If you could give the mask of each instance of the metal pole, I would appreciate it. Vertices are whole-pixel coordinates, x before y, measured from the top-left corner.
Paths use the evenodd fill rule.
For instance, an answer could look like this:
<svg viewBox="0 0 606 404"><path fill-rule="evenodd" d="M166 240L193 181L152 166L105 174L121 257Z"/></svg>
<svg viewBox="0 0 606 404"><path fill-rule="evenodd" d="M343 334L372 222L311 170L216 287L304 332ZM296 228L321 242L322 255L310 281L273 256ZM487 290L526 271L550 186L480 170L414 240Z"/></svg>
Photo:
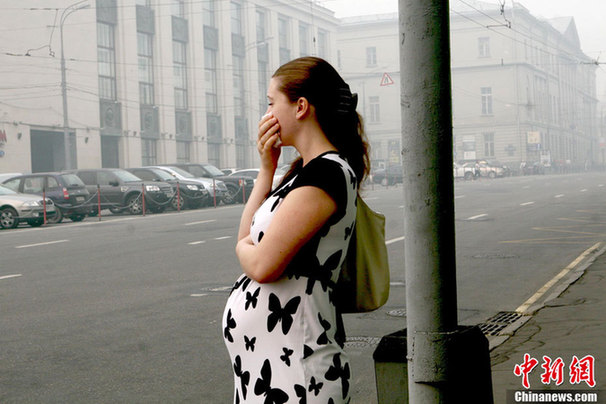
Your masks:
<svg viewBox="0 0 606 404"><path fill-rule="evenodd" d="M452 149L452 128L448 0L399 0L402 131L402 146L404 177L404 216L408 378L410 403L418 404L454 402L447 388L448 377L449 339L457 326L455 252L454 195Z"/></svg>
<svg viewBox="0 0 606 404"><path fill-rule="evenodd" d="M70 140L68 127L69 125L68 113L67 96L66 71L64 52L64 46L63 25L68 16L74 12L89 7L89 4L81 4L88 0L84 0L75 3L65 8L60 19L60 31L61 53L61 85L62 95L63 117L64 156L65 154L64 163L64 169L67 170L72 169Z"/></svg>

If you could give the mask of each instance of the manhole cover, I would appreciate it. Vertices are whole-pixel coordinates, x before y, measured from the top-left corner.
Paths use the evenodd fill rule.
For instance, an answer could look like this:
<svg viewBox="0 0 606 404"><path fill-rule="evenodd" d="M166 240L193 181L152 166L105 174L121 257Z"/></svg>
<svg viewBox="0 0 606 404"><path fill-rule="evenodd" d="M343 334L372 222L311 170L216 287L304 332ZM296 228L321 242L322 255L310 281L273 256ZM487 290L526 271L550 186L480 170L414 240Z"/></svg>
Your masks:
<svg viewBox="0 0 606 404"><path fill-rule="evenodd" d="M479 324L480 328L485 335L494 336L500 335L500 332L508 326L514 323L521 318L522 318L522 314L515 312L500 312L495 315L484 323Z"/></svg>

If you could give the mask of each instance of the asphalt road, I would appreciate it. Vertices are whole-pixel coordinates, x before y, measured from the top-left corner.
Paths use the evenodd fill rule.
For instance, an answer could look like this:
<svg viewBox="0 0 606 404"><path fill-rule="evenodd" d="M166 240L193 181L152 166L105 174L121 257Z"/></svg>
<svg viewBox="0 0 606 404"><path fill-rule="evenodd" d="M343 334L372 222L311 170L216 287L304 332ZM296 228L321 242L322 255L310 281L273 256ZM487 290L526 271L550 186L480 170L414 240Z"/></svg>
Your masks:
<svg viewBox="0 0 606 404"><path fill-rule="evenodd" d="M25 227L0 233L0 403L68 402L72 403L109 402L140 403L226 403L232 400L232 375L220 328L221 313L232 283L240 272L233 250L241 205L138 217L110 216L78 223L65 223L37 229ZM606 174L591 173L582 175L513 177L493 180L463 181L455 183L458 310L460 324L477 324L499 312L515 310L586 249L605 238L603 202L606 196ZM371 354L378 337L405 327L403 187L375 187L364 194L369 204L387 216L386 236L392 269L392 291L387 305L374 313L345 316L354 376L354 402L372 403Z"/></svg>

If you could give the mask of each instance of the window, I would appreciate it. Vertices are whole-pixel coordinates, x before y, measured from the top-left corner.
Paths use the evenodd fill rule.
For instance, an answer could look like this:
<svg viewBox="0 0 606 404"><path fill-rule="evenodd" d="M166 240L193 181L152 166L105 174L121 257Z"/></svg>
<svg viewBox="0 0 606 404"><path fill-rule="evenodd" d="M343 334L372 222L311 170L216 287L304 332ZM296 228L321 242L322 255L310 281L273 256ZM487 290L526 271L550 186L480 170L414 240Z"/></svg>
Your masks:
<svg viewBox="0 0 606 404"><path fill-rule="evenodd" d="M177 141L176 144L177 158L177 162L182 163L191 161L190 160L190 142L181 141Z"/></svg>
<svg viewBox="0 0 606 404"><path fill-rule="evenodd" d="M376 123L380 122L380 108L379 97L377 96L370 96L369 99L370 119L370 123Z"/></svg>
<svg viewBox="0 0 606 404"><path fill-rule="evenodd" d="M141 138L142 154L142 165L153 165L157 164L157 141L153 139L145 139Z"/></svg>
<svg viewBox="0 0 606 404"><path fill-rule="evenodd" d="M47 179L47 190L55 190L60 188L60 186L57 180L53 177L46 177Z"/></svg>
<svg viewBox="0 0 606 404"><path fill-rule="evenodd" d="M478 53L479 57L490 57L490 38L488 37L481 37L479 38L478 39Z"/></svg>
<svg viewBox="0 0 606 404"><path fill-rule="evenodd" d="M287 62L291 59L290 54L290 38L289 29L290 31L289 20L285 17L278 17L278 29L279 51L279 63L283 64Z"/></svg>
<svg viewBox="0 0 606 404"><path fill-rule="evenodd" d="M139 32L137 33L138 41L138 58L139 80L139 90L140 102L141 104L152 105L154 104L154 91L153 68L153 56L152 47L153 35Z"/></svg>
<svg viewBox="0 0 606 404"><path fill-rule="evenodd" d="M492 88L490 87L482 87L481 90L481 101L482 115L489 115L493 114L492 101Z"/></svg>
<svg viewBox="0 0 606 404"><path fill-rule="evenodd" d="M182 18L185 18L185 7L184 0L173 0L174 2L172 5L172 15L175 16Z"/></svg>
<svg viewBox="0 0 606 404"><path fill-rule="evenodd" d="M136 0L136 5L146 6L150 6L150 0Z"/></svg>
<svg viewBox="0 0 606 404"><path fill-rule="evenodd" d="M376 47L367 47L366 50L366 66L369 67L374 67L377 65L376 52Z"/></svg>
<svg viewBox="0 0 606 404"><path fill-rule="evenodd" d="M205 47L205 79L206 101L207 112L217 114L218 112L217 89L217 51Z"/></svg>
<svg viewBox="0 0 606 404"><path fill-rule="evenodd" d="M100 99L117 100L116 89L115 53L114 30L114 25L98 22L97 27L98 53L99 94Z"/></svg>
<svg viewBox="0 0 606 404"><path fill-rule="evenodd" d="M303 23L299 23L299 48L300 56L306 56L310 54L309 45L309 27L308 25Z"/></svg>
<svg viewBox="0 0 606 404"><path fill-rule="evenodd" d="M484 153L485 157L494 157L495 155L494 138L494 133L490 132L491 133L483 133L484 143Z"/></svg>
<svg viewBox="0 0 606 404"><path fill-rule="evenodd" d="M177 41L173 41L173 59L174 85L175 109L186 110L188 107L187 78L186 51L186 43Z"/></svg>
<svg viewBox="0 0 606 404"><path fill-rule="evenodd" d="M267 17L266 12L260 9L256 9L256 39L257 43L263 43L266 39L266 33Z"/></svg>
<svg viewBox="0 0 606 404"><path fill-rule="evenodd" d="M231 1L231 30L232 34L243 35L242 22L242 7L240 3Z"/></svg>
<svg viewBox="0 0 606 404"><path fill-rule="evenodd" d="M16 192L19 192L19 185L21 180L19 179L13 179L15 180L11 180L4 183L1 185L12 190Z"/></svg>
<svg viewBox="0 0 606 404"><path fill-rule="evenodd" d="M202 6L203 24L210 27L215 27L215 4L214 0L206 0L202 2Z"/></svg>
<svg viewBox="0 0 606 404"><path fill-rule="evenodd" d="M322 58L326 58L328 55L328 34L326 31L319 29L318 32L318 56Z"/></svg>
<svg viewBox="0 0 606 404"><path fill-rule="evenodd" d="M245 105L244 99L245 95L244 80L244 58L236 56L233 56L233 80L234 102L234 115L242 117L245 116Z"/></svg>

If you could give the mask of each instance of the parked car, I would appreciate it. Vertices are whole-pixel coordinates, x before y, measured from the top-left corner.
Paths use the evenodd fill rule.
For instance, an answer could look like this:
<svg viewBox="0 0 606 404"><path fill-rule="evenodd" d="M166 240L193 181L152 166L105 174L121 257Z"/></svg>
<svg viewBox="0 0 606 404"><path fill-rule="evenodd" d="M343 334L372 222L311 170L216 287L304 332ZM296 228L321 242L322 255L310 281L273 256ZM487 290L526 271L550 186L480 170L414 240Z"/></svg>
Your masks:
<svg viewBox="0 0 606 404"><path fill-rule="evenodd" d="M171 200L171 206L175 209L185 209L189 208L194 209L200 207L209 197L209 192L204 186L194 181L184 180L179 180L164 170L153 167L141 167L139 168L127 168L126 170L132 173L138 177L146 181L163 182L171 184L173 191L173 197Z"/></svg>
<svg viewBox="0 0 606 404"><path fill-rule="evenodd" d="M82 221L90 209L90 194L85 185L78 176L72 173L58 172L45 172L18 176L4 181L3 185L13 191L42 196L44 194L53 201L56 208L55 216L47 218L49 223L59 223L66 217L75 222Z"/></svg>
<svg viewBox="0 0 606 404"><path fill-rule="evenodd" d="M503 177L505 173L504 167L496 165L484 160L479 161L471 162L467 162L462 165L465 167L474 167L476 171L476 175L480 177L485 177L492 178Z"/></svg>
<svg viewBox="0 0 606 404"><path fill-rule="evenodd" d="M213 189L213 180L208 178L199 178L188 172L177 167L171 166L166 166L149 166L151 167L160 169L166 172L172 176L177 180L182 181L191 181L195 182L206 189L208 193L207 199L203 199L202 206L209 206L214 204L214 201L221 202L227 193L227 188L222 181L215 180Z"/></svg>
<svg viewBox="0 0 606 404"><path fill-rule="evenodd" d="M47 198L46 203L37 195L19 193L0 185L0 227L4 229L15 228L22 222L26 222L33 227L41 226L44 222L44 209L46 209L47 218L54 216L55 212L55 207L53 201Z"/></svg>
<svg viewBox="0 0 606 404"><path fill-rule="evenodd" d="M243 177L241 176L252 178L254 183L260 171L260 168L252 168L248 169L237 170L229 176L234 176ZM278 186L281 182L286 172L283 168L279 168L275 171L272 185L272 189Z"/></svg>
<svg viewBox="0 0 606 404"><path fill-rule="evenodd" d="M251 181L249 177L233 175L225 175L221 170L210 164L184 163L178 163L169 165L180 168L190 173L196 177L207 178L223 181L227 188L227 192L222 201L227 204L235 203L244 200L242 192L244 192L247 198L250 194L254 185L254 181Z"/></svg>
<svg viewBox="0 0 606 404"><path fill-rule="evenodd" d="M402 165L397 164L387 165L387 169L383 168L375 170L372 175L372 179L374 183L378 183L384 185L393 185L399 183L403 183L403 169Z"/></svg>
<svg viewBox="0 0 606 404"><path fill-rule="evenodd" d="M474 166L468 166L462 165L455 163L453 163L453 177L456 179L460 179L462 178L466 180L470 180L474 179L475 176L476 178L476 170Z"/></svg>
<svg viewBox="0 0 606 404"><path fill-rule="evenodd" d="M11 178L22 175L24 174L22 173L12 172L14 173L0 173L0 183L1 183Z"/></svg>
<svg viewBox="0 0 606 404"><path fill-rule="evenodd" d="M145 189L145 209L157 213L164 211L170 202L173 194L171 185L165 182L154 182L144 181L127 170L111 168L103 168L101 169L81 169L73 171L84 183L91 194L96 194L99 188L101 209L109 209L114 213L119 213L126 211L132 214L141 214L143 210L143 202L142 193ZM97 212L97 203L92 204L92 214Z"/></svg>

